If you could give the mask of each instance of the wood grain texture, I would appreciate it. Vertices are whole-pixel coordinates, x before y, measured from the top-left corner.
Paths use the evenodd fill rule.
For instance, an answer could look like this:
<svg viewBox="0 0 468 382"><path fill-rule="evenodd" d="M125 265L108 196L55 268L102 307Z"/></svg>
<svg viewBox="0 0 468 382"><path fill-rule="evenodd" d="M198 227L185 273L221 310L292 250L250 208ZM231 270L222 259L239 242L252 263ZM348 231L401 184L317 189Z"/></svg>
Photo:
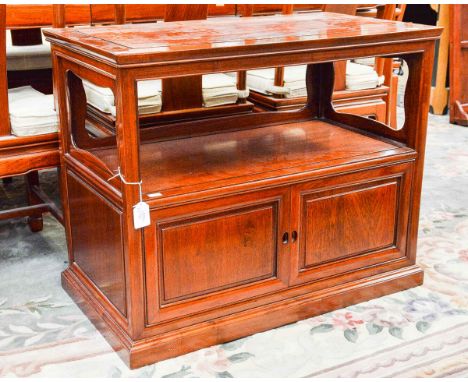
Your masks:
<svg viewBox="0 0 468 382"><path fill-rule="evenodd" d="M295 186L292 190L292 211L291 230L297 232L297 239L292 245L291 283L298 284L318 279L324 279L378 264L407 257L410 195L413 168L410 162L391 167L375 169L323 180L315 180ZM375 208L373 213L366 209Z"/></svg>
<svg viewBox="0 0 468 382"><path fill-rule="evenodd" d="M199 4L195 5L183 4L179 5L175 4L167 4L165 7L165 12L164 21L169 22L178 21L199 20L203 20L207 18L208 14L208 4Z"/></svg>
<svg viewBox="0 0 468 382"><path fill-rule="evenodd" d="M310 199L306 198L303 202L303 227L301 231L304 236L303 247L303 267L312 266L344 257L351 256L390 246L394 243L397 202L397 182L340 193Z"/></svg>
<svg viewBox="0 0 468 382"><path fill-rule="evenodd" d="M146 230L145 235L147 255L145 261L146 274L148 323L152 326L159 327L161 322L168 322L174 318L185 319L202 311L214 313L213 309L228 307L234 303L277 290L285 289L287 285L288 269L288 246L283 243L283 237L289 228L289 189L284 187L217 198L213 200L176 206L152 211L152 218L155 222L155 229ZM193 234L192 239L182 240L176 235L192 233L196 228L201 236ZM168 300L167 295L171 290L180 295ZM194 319L199 322L200 318Z"/></svg>
<svg viewBox="0 0 468 382"><path fill-rule="evenodd" d="M324 167L329 163L344 165L360 158L393 156L397 151L406 152L391 144L344 129L323 121L308 121L310 122L281 124L275 126L224 133L220 135L214 134L178 140L169 140L155 143L149 142L140 145L141 173L143 180L143 192L147 194L158 192L167 195L175 193L184 193L183 190L199 190L209 186L241 183L247 179L264 178L266 173L272 175L293 173L317 166ZM112 169L116 169L118 165L116 151L111 149L94 149L92 153L98 157Z"/></svg>
<svg viewBox="0 0 468 382"><path fill-rule="evenodd" d="M6 38L5 27L6 9L6 5L0 3L0 114L1 118L0 127L0 136L10 135L10 133L8 103L8 83L6 73L7 73L6 60Z"/></svg>
<svg viewBox="0 0 468 382"><path fill-rule="evenodd" d="M276 270L276 239L278 235L276 225L277 211L271 206L260 206L253 210L236 210L222 214L207 215L162 225L158 227L160 233L161 259L161 272L159 276L161 280L163 302L195 296L226 288L275 276Z"/></svg>
<svg viewBox="0 0 468 382"><path fill-rule="evenodd" d="M190 76L188 77L174 78L164 79L162 83L162 94L163 104L162 111L170 111L197 108L201 108L203 104L202 89L202 76ZM165 8L164 22L168 22L198 20L205 20L208 15L208 5L204 4L197 5L177 4L168 4Z"/></svg>
<svg viewBox="0 0 468 382"><path fill-rule="evenodd" d="M51 211L55 213L56 209L49 199L45 200L42 195L34 191L39 185L37 170L56 167L59 163L58 142L57 134L45 134L40 136L26 137L16 137L11 134L10 123L8 92L8 83L6 59L6 5L0 3L0 178L27 174L26 179L28 207L19 207L3 212L0 217L8 219L16 217L23 217L27 211L29 225L32 231L36 232L42 230L42 213Z"/></svg>
<svg viewBox="0 0 468 382"><path fill-rule="evenodd" d="M454 5L450 5L450 17L451 21L450 36L450 119L451 123L456 123L461 125L468 126L468 69L466 63L468 60L468 34L466 26L468 22L468 6L465 4L458 4Z"/></svg>
<svg viewBox="0 0 468 382"><path fill-rule="evenodd" d="M48 27L53 25L53 4L7 4L7 28L11 29L41 27ZM92 4L92 10L89 4L66 4L66 25L89 25L93 22L97 24L110 23L114 21L115 15L115 5L111 4ZM153 22L157 20L164 20L166 4L124 4L125 18L127 22ZM237 7L233 4L210 4L208 7L208 15L214 17L235 15ZM122 7L117 12L122 12Z"/></svg>
<svg viewBox="0 0 468 382"><path fill-rule="evenodd" d="M75 261L76 252L69 206L72 183L64 182L67 229L71 265L63 274L64 287L79 300L131 368L236 338L422 283L422 272L415 264L418 218L434 43L441 30L435 28L324 13L302 15L272 16L220 20L176 22L161 25L98 27L92 29L47 31L53 47L57 94L60 102L63 167L83 184L89 185L95 200L106 200L118 212L117 217L85 200L86 192L79 191L73 196L96 214L108 215L110 225L121 227L123 261L112 274L94 265L110 281L115 274L124 274L125 284L126 318L122 315ZM287 65L308 63L306 81L308 95L305 108L297 111L255 113L175 122L139 129L136 86L138 79L181 77L215 72ZM334 61L373 55L404 56L410 71L405 101L405 125L398 132L375 120L335 112L333 105ZM104 140L84 149L76 149L71 138L72 125L82 129L86 106L79 94L70 98L66 80L69 73L113 89L116 99L116 148ZM140 201L139 181L150 209L150 226L135 230L133 223L133 206ZM90 254L102 244L80 242ZM328 238L327 242L317 239L317 224ZM119 168L124 181L109 177ZM318 218L329 219L326 211L337 217L327 222ZM311 201L309 210L303 208L304 200ZM67 108L71 98L75 107Z"/></svg>
<svg viewBox="0 0 468 382"><path fill-rule="evenodd" d="M87 50L100 60L104 57L121 65L149 62L164 64L190 57L192 65L201 60L206 59L209 51L209 60L216 60L219 55L230 53L237 56L244 55L259 55L267 50L273 55L279 50L288 51L302 49L324 49L339 45L364 45L369 41L377 45L389 40L398 41L417 39L435 39L440 33L439 28L409 23L398 23L368 18L357 18L353 16L320 12L316 13L233 19L214 19L152 24L103 26L99 28L60 29L45 29L44 34L50 39L54 39L75 44Z"/></svg>
<svg viewBox="0 0 468 382"><path fill-rule="evenodd" d="M376 57L374 67L378 75L385 77L384 85L373 89L353 91L346 90L346 62L334 62L335 70L334 99L340 99L334 106L342 113L354 114L371 118L396 128L396 102L398 79L394 74L393 59ZM386 20L401 20L403 16L405 7L392 4L387 4L382 6L334 4L327 4L322 6L322 11L349 14L356 14ZM258 106L256 110L279 110L296 109L302 107L306 101L306 97L283 98L279 96L262 94L255 91L251 91L248 99ZM275 74L275 85L283 87L284 67L278 67Z"/></svg>
<svg viewBox="0 0 468 382"><path fill-rule="evenodd" d="M184 328L175 330L165 335L161 335L138 341L131 341L115 324L114 320L94 296L87 294L87 289L69 269L62 274L62 284L65 290L70 294L109 342L114 349L131 368L138 368L152 363L214 345L229 342L250 335L294 322L378 297L421 285L423 281L423 272L416 266L411 267L407 266L395 271L381 274L363 279L359 282L342 283L339 287L330 288L318 293L305 293L299 298L293 298L274 304L270 304L254 310L247 310L228 319L222 317L196 325L188 329Z"/></svg>
<svg viewBox="0 0 468 382"><path fill-rule="evenodd" d="M91 189L72 176L68 175L68 187L69 209L71 228L71 239L73 244L74 262L116 307L122 314L126 315L125 283L121 223L120 225L121 213L107 203Z"/></svg>

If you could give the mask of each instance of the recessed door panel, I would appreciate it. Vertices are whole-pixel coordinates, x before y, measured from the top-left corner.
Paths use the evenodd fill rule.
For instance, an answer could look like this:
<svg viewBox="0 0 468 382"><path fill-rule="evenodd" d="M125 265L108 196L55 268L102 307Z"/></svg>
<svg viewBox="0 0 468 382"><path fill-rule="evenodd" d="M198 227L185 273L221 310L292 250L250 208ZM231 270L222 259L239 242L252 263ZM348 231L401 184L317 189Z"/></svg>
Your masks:
<svg viewBox="0 0 468 382"><path fill-rule="evenodd" d="M167 225L161 224L158 228L161 246L161 270L160 274L163 290L162 299L165 303L175 300L205 294L210 292L269 278L274 277L276 273L277 241L277 203L269 203L265 205L208 215L199 218L182 220Z"/></svg>
<svg viewBox="0 0 468 382"><path fill-rule="evenodd" d="M313 195L305 196L303 201L304 211L302 232L304 236L304 241L301 255L303 268L350 256L357 254L391 246L395 239L398 181L393 179L387 183L362 188L352 191L330 195L316 199Z"/></svg>
<svg viewBox="0 0 468 382"><path fill-rule="evenodd" d="M297 238L292 245L291 268L291 283L296 284L330 278L405 257L409 209L412 164L410 163L305 183L293 187L292 196L292 229Z"/></svg>
<svg viewBox="0 0 468 382"><path fill-rule="evenodd" d="M146 248L146 268L148 325L154 324L196 312L211 311L260 296L287 286L289 246L282 242L282 237L289 227L290 197L290 187L239 195L164 209L152 212L152 227L145 230Z"/></svg>

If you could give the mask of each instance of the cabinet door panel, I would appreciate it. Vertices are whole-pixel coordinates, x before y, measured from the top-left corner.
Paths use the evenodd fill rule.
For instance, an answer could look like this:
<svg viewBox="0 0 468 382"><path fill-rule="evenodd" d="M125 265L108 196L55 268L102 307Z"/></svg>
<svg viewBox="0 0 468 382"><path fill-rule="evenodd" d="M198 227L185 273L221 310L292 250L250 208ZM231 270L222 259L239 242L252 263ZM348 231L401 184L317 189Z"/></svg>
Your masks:
<svg viewBox="0 0 468 382"><path fill-rule="evenodd" d="M292 229L298 232L297 241L292 244L291 271L291 283L296 284L331 277L405 257L408 220L412 164L403 164L390 167L310 182L293 187L292 198Z"/></svg>
<svg viewBox="0 0 468 382"><path fill-rule="evenodd" d="M274 203L261 206L214 215L203 216L203 218L183 220L166 225L160 225L160 233L162 273L163 298L165 302L205 293L275 276L276 270L276 228L277 207Z"/></svg>
<svg viewBox="0 0 468 382"><path fill-rule="evenodd" d="M152 216L153 226L145 230L146 248L146 265L148 325L154 324L196 312L214 310L218 308L287 287L288 270L287 266L289 246L282 243L281 236L289 229L290 189L286 188L275 189L229 197L153 211Z"/></svg>
<svg viewBox="0 0 468 382"><path fill-rule="evenodd" d="M372 187L367 187L353 191L328 196L317 199L304 197L304 221L303 232L305 236L302 254L304 268L351 255L390 246L394 243L398 183L395 180Z"/></svg>

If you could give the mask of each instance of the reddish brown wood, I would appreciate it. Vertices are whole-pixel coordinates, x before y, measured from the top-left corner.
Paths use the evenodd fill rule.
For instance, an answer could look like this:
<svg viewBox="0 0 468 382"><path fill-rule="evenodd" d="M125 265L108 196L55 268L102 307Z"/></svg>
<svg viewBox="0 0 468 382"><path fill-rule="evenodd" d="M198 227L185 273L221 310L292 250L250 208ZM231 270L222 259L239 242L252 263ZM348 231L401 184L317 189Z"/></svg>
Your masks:
<svg viewBox="0 0 468 382"><path fill-rule="evenodd" d="M71 239L73 244L74 264L80 268L122 314L126 316L126 311L125 290L124 263L122 241L122 234L120 226L121 213L110 204L104 202L95 191L85 186L81 181L69 176L68 181L68 191L71 197L69 206L71 219L70 223L71 229ZM86 224L87 219L99 222L93 225ZM88 217L84 220L80 218L80 215Z"/></svg>
<svg viewBox="0 0 468 382"><path fill-rule="evenodd" d="M466 26L468 23L468 6L463 4L457 4L455 5L450 5L450 18L451 22L450 35L450 103L450 122L466 126L468 126L468 69L466 64L468 61L468 34Z"/></svg>
<svg viewBox="0 0 468 382"><path fill-rule="evenodd" d="M184 319L200 310L212 309L217 306L224 306L239 300L239 295L249 298L285 288L287 283L288 246L283 243L283 237L288 228L289 213L285 206L289 205L289 188L279 188L261 192L251 193L194 204L190 206L179 206L154 212L155 230L145 237L148 256L146 269L148 301L147 306L149 323L153 325L178 317ZM186 234L194 230L198 230L191 242L186 238L181 241L172 235ZM180 268L181 273L173 273L174 267ZM188 246L183 250L174 246ZM155 246L158 242L163 243L163 247ZM189 269L199 269L201 272L194 272ZM204 241L198 234L206 235ZM213 278L213 273L219 276ZM187 215L188 207L191 212ZM153 233L158 237L156 241Z"/></svg>
<svg viewBox="0 0 468 382"><path fill-rule="evenodd" d="M394 68L392 59L376 58L375 68L377 73L385 76L384 86L375 89L352 91L346 90L346 62L335 62L335 91L333 98L337 100L334 104L336 109L344 113L349 113L372 118L396 128L396 105L398 78L393 74ZM380 19L392 20L396 19L401 20L404 13L404 6L391 4L375 7L367 7L363 5L347 5L327 4L322 6L322 11L350 14L357 13L369 17L376 17ZM285 98L267 95L251 91L249 99L257 105L259 110L283 110L300 108L305 102L307 97ZM284 69L281 67L276 69L275 78L275 85L283 86Z"/></svg>
<svg viewBox="0 0 468 382"><path fill-rule="evenodd" d="M385 248L393 244L396 209L396 198L397 182L373 187L366 186L363 190L342 190L343 193L330 195L324 194L315 195L312 199L304 199L303 212L303 234L305 238L303 246L303 266L306 267L362 253L364 250Z"/></svg>
<svg viewBox="0 0 468 382"><path fill-rule="evenodd" d="M53 25L53 4L9 4L7 7L7 28L15 29L19 28L48 27ZM92 21L98 24L115 22L115 5L109 4L92 4L92 14L89 4L66 4L66 25L90 25ZM165 13L165 4L124 4L125 18L127 22L152 22L156 20L163 20ZM237 7L233 4L226 4L220 5L210 4L208 7L208 14L210 17L235 15Z"/></svg>
<svg viewBox="0 0 468 382"><path fill-rule="evenodd" d="M143 188L144 193L161 192L164 196L176 193L186 193L205 189L211 184L226 186L242 180L246 182L263 178L265 173L280 176L305 171L310 168L325 167L327 162L342 165L353 162L353 155L376 159L395 154L398 148L391 144L373 139L351 131L345 130L323 121L309 121L305 122L280 124L259 129L248 128L244 130L223 133L223 141L219 142L219 136L214 134L180 140L169 140L153 143L146 143L140 147L140 172L145 181ZM93 149L93 154L102 160L110 168L116 168L118 164L117 154L113 148ZM401 153L408 152L404 148ZM155 151L161 154L155 156Z"/></svg>
<svg viewBox="0 0 468 382"><path fill-rule="evenodd" d="M344 14L348 14L352 15L355 14L358 8L358 4L327 4L323 5L322 10L326 12L330 12Z"/></svg>
<svg viewBox="0 0 468 382"><path fill-rule="evenodd" d="M297 242L292 245L293 261L291 278L298 284L319 278L323 278L389 261L405 258L407 239L409 195L411 181L412 165L404 164L390 168L382 168L351 176L347 175L327 181L315 181L299 185L293 190L292 229L297 232Z"/></svg>
<svg viewBox="0 0 468 382"><path fill-rule="evenodd" d="M161 272L159 276L161 283L161 301L163 305L172 301L185 299L206 294L246 283L274 277L276 272L277 240L278 234L276 225L277 213L274 205L261 205L254 209L235 210L222 213L202 215L198 217L167 223L158 223L158 231L162 245L159 256L161 263ZM178 269L177 274L172 271ZM212 278L215 273L217 278ZM173 211L170 216L174 216Z"/></svg>
<svg viewBox="0 0 468 382"><path fill-rule="evenodd" d="M6 6L0 3L0 178L26 174L26 182L28 207L21 207L1 212L0 219L5 219L28 216L28 222L33 233L42 230L42 213L54 211L56 207L52 205L50 200L45 200L42 195L35 190L39 188L38 170L55 167L59 164L58 141L57 134L51 134L29 137L18 137L11 135L8 105L8 83L6 65L6 43L5 39L6 13Z"/></svg>
<svg viewBox="0 0 468 382"><path fill-rule="evenodd" d="M434 42L441 33L438 28L326 13L312 14L243 18L223 22L203 20L145 25L101 27L45 31L52 43L61 128L67 236L69 245L70 266L63 274L63 283L131 368L237 338L422 283L422 272L415 264L418 217ZM306 80L308 96L305 108L299 111L253 113L170 123L139 130L136 97L136 81L141 79L195 76L218 71L236 71L308 63ZM376 55L391 56L402 55L411 69L405 99L405 125L398 132L374 120L336 112L333 107L334 61ZM79 147L74 137L83 133L86 112L79 77L113 89L117 102L116 143L105 137ZM135 230L132 207L142 199L150 206L150 226ZM115 232L99 242L81 239L100 221L100 230ZM101 280L106 280L120 290L105 291ZM103 256L100 263L88 258L92 252ZM121 177L110 178L119 168ZM324 236L316 235L317 224Z"/></svg>
<svg viewBox="0 0 468 382"><path fill-rule="evenodd" d="M165 124L173 124L185 121L201 120L208 117L215 117L232 115L236 114L238 115L252 112L253 104L249 102L241 104L237 104L217 106L209 108L209 113L205 107L200 107L188 109L168 111L164 111L154 114L139 115L139 126L145 130L157 126L159 132L163 130ZM95 123L98 128L103 127L102 131L107 134L111 134L115 133L115 117L111 115L103 113L92 106L87 104L88 112L87 116L90 122Z"/></svg>
<svg viewBox="0 0 468 382"><path fill-rule="evenodd" d="M116 4L115 6L114 4L115 19L115 23L118 24L124 24L126 20L126 8L124 4Z"/></svg>
<svg viewBox="0 0 468 382"><path fill-rule="evenodd" d="M0 125L0 136L10 135L10 127L8 121L9 121L8 114L9 116L8 105L8 83L6 73L7 73L6 60L6 37L5 28L6 10L6 6L0 4L0 114L1 118Z"/></svg>
<svg viewBox="0 0 468 382"><path fill-rule="evenodd" d="M165 7L165 14L164 21L169 22L177 21L198 20L206 19L208 15L208 5L206 4L191 5L187 4L175 5L177 4L167 4Z"/></svg>

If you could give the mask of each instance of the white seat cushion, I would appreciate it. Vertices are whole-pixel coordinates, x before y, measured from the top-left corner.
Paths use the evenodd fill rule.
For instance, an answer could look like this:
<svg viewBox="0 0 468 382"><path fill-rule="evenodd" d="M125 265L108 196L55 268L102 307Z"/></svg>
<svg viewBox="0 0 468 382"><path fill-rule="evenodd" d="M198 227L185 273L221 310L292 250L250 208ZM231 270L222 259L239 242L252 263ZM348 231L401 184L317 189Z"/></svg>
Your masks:
<svg viewBox="0 0 468 382"><path fill-rule="evenodd" d="M307 94L305 81L306 71L306 65L285 67L284 72L284 86L274 86L275 70L276 69L272 68L247 71L247 85L250 89L266 95L281 95L287 98L292 98L306 96ZM358 64L348 61L346 71L346 88L350 90L372 89L383 83L383 78L378 78L377 74L372 67Z"/></svg>
<svg viewBox="0 0 468 382"><path fill-rule="evenodd" d="M239 92L237 88L236 80L237 79L223 73L215 73L202 76L202 85L203 103L205 107L210 107L236 103L239 97Z"/></svg>
<svg viewBox="0 0 468 382"><path fill-rule="evenodd" d="M216 73L203 76L202 81L203 105L209 107L236 103L239 97L239 92L236 85L236 79L221 73ZM151 114L160 112L162 105L162 84L161 80L147 80L138 82L138 108L140 114ZM87 81L82 81L87 98L87 102L102 112L115 115L116 111L114 95L110 89L97 86Z"/></svg>
<svg viewBox="0 0 468 382"><path fill-rule="evenodd" d="M29 136L38 135L56 132L58 129L58 116L54 108L54 100L53 95L46 95L34 89L30 86L25 86L8 90L9 104L9 111L11 130L12 134L19 136Z"/></svg>
<svg viewBox="0 0 468 382"><path fill-rule="evenodd" d="M35 70L52 68L51 51L50 44L46 41L39 45L17 46L12 45L11 34L7 32L7 45L6 49L7 61L7 70L14 71Z"/></svg>
<svg viewBox="0 0 468 382"><path fill-rule="evenodd" d="M285 67L284 72L284 86L274 86L275 70L276 69L272 68L253 70L247 72L247 87L250 89L266 95L282 95L288 98L292 98L304 96L306 95L305 77L306 71L306 66L304 65L297 66Z"/></svg>
<svg viewBox="0 0 468 382"><path fill-rule="evenodd" d="M384 78L379 78L379 77L373 67L352 62L348 62L346 68L346 88L349 90L358 90L371 89L375 88L379 86L383 83Z"/></svg>
<svg viewBox="0 0 468 382"><path fill-rule="evenodd" d="M138 92L138 108L140 114L146 114L157 113L161 111L162 104L161 97L161 80L148 80L146 81L139 81L137 86ZM115 117L116 110L114 94L110 88L102 88L87 81L83 81L83 85L87 99L87 102L99 110L105 113L111 114Z"/></svg>
<svg viewBox="0 0 468 382"><path fill-rule="evenodd" d="M353 62L363 65L365 65L373 67L375 66L375 57L367 57L363 58L353 59Z"/></svg>

